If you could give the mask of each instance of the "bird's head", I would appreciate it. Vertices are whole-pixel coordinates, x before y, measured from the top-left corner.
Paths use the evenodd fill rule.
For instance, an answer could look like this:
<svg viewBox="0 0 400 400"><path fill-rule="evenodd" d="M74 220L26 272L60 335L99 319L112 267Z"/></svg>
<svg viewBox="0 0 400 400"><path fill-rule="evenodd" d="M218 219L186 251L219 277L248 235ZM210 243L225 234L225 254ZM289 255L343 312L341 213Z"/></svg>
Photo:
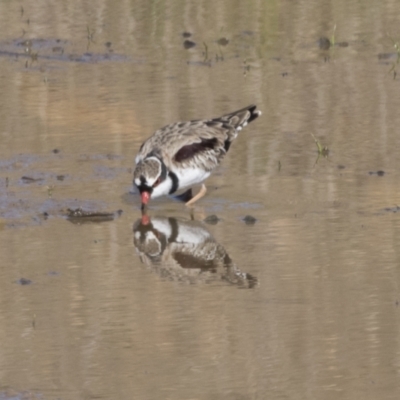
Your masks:
<svg viewBox="0 0 400 400"><path fill-rule="evenodd" d="M138 189L141 195L142 209L146 206L150 199L154 189L156 187L165 180L166 176L166 168L160 159L154 156L151 156L139 162L136 166L134 171L133 182Z"/></svg>

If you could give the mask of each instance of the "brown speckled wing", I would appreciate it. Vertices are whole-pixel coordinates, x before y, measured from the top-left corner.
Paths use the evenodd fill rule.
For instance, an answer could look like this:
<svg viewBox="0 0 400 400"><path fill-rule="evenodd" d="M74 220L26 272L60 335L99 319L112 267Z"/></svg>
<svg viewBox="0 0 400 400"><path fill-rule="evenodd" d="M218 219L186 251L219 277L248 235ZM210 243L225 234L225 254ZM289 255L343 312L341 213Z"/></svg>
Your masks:
<svg viewBox="0 0 400 400"><path fill-rule="evenodd" d="M260 112L256 110L256 106L252 105L224 116L208 120L196 120L185 122L179 122L168 125L158 130L148 139L143 144L138 154L137 161L140 161L151 153L160 156L168 168L181 167L197 167L210 171L216 167L229 149L231 142L236 138L239 131L250 122L259 116Z"/></svg>
<svg viewBox="0 0 400 400"><path fill-rule="evenodd" d="M218 148L219 144L218 140L215 138L206 139L202 138L200 142L196 142L186 145L180 148L174 156L172 161L178 162L182 162L190 159L201 153L207 152L216 148Z"/></svg>
<svg viewBox="0 0 400 400"><path fill-rule="evenodd" d="M230 133L234 134L235 130L233 127L222 127L222 125L208 124L208 121L191 121L184 123L177 123L166 126L155 132L155 134L144 143L139 154L140 159L144 158L151 153L160 155L168 168L181 167L199 167L207 170L211 170L217 166L220 160L225 154L225 143Z"/></svg>

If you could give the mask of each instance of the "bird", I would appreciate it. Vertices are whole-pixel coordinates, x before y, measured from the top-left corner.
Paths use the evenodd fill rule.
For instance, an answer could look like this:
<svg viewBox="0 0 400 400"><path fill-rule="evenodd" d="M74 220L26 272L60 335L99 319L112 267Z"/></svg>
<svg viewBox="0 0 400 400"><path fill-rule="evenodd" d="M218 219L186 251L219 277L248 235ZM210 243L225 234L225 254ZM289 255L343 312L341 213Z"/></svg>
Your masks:
<svg viewBox="0 0 400 400"><path fill-rule="evenodd" d="M222 161L239 132L248 124L258 118L261 114L256 105L250 105L239 110L214 118L172 123L159 129L142 144L135 159L136 164L133 175L133 184L139 190L141 197L141 209L145 210L150 200L165 195L174 195L178 190L190 188L180 199L186 201L186 206L191 206L206 194L207 189L203 182ZM200 191L194 197L191 193L191 186L202 183Z"/></svg>

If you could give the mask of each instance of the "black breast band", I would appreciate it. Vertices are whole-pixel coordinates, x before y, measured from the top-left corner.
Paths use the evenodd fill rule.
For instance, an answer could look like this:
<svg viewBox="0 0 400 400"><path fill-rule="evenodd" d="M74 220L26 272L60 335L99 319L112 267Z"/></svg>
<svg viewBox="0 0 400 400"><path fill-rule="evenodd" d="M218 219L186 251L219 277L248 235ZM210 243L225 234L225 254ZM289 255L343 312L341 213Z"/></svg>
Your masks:
<svg viewBox="0 0 400 400"><path fill-rule="evenodd" d="M174 172L170 171L169 170L168 175L172 181L172 186L169 192L169 194L173 194L174 193L178 190L179 186L179 181L177 176Z"/></svg>

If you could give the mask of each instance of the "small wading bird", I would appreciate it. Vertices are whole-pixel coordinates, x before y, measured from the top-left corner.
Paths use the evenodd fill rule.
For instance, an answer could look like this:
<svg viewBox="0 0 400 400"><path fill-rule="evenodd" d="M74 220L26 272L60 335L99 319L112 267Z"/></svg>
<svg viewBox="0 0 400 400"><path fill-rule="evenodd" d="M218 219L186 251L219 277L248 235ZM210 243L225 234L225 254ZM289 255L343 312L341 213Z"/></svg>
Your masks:
<svg viewBox="0 0 400 400"><path fill-rule="evenodd" d="M138 189L141 195L142 210L144 210L150 199L166 195L171 195L181 189L190 188L194 185L203 182L219 164L229 149L232 142L237 136L241 129L261 115L260 111L256 110L256 104L244 108L217 118L206 120L196 120L184 122L177 122L166 126L158 130L141 145L139 152L135 159L136 165L134 172L133 183ZM190 189L182 195L177 197L185 201L187 206L191 206L206 193L206 188L203 183L199 193L193 197Z"/></svg>

